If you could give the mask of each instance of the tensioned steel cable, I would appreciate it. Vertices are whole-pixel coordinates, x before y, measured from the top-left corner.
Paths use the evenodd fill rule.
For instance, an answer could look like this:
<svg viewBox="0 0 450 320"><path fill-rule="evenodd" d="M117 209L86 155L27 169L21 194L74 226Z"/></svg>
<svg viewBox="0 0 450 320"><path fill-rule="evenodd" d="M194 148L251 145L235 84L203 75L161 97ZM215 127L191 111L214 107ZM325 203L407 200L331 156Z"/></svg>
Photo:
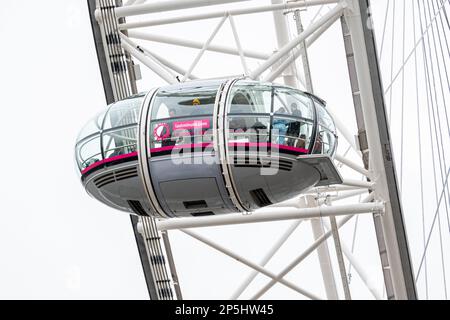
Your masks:
<svg viewBox="0 0 450 320"><path fill-rule="evenodd" d="M381 60L383 51L385 36L386 29L388 16L390 1L391 0L388 0L385 12L384 24L383 29L381 43L379 55L379 60Z"/></svg>
<svg viewBox="0 0 450 320"><path fill-rule="evenodd" d="M405 81L404 77L405 71L404 73L405 68L402 68L402 76L401 99L401 138L400 149L401 147L400 154L400 194L402 194L403 186L403 156L404 150L403 146L404 136L404 101ZM402 26L403 30L402 31L402 63L404 66L405 60L405 36L406 6L406 2L407 1L403 0L403 5Z"/></svg>
<svg viewBox="0 0 450 320"><path fill-rule="evenodd" d="M426 244L425 235L425 222L424 201L423 178L422 152L421 135L420 115L419 108L419 94L418 75L417 52L415 49L414 54L415 83L416 99L416 111L418 134L419 163L420 177L420 191L421 213L422 233L422 237L423 247L425 250L425 242ZM428 291L429 290L428 281L428 271L427 260L425 256L425 296L428 301L429 294ZM415 8L415 4L413 1L412 6L412 13L413 17L412 21L413 35L414 43L416 43L416 29Z"/></svg>
<svg viewBox="0 0 450 320"><path fill-rule="evenodd" d="M428 64L426 59L427 71L431 69L431 78L433 82L432 85L428 77L428 87L430 91L430 97L434 126L436 141L436 145L438 153L439 162L442 184L444 179L443 180L444 170L442 169L442 165L441 148L443 151L442 136L442 131L438 107L439 104L437 98L436 83L436 79L434 71L434 67L433 58L431 52L430 34L427 35L428 51L428 55L430 64ZM427 22L427 18L424 6L424 18L426 24ZM447 197L445 194L445 198L446 210L448 211L447 201ZM445 154L444 157L444 167L446 167L445 160ZM438 126L436 126L436 118L438 119L437 122ZM437 129L439 127L439 134L438 136ZM424 56L427 56L426 51ZM419 5L419 12L421 11ZM429 78L430 74L427 73ZM433 88L433 91L430 89Z"/></svg>
<svg viewBox="0 0 450 320"><path fill-rule="evenodd" d="M436 142L438 150L439 163L440 167L441 177L442 184L444 184L444 170L442 169L442 159L444 164L444 168L447 168L446 164L445 153L443 145L443 139L441 127L441 123L439 115L439 108L438 97L436 89L436 77L434 71L434 67L432 55L431 50L430 37L428 36L427 38L429 53L431 68L433 83L433 92L429 91L432 96L434 92L434 100L436 104L436 115L438 120L439 130L440 135L438 137L436 133ZM444 284L445 288L445 296L447 299L447 292L446 279L444 255L443 249L442 232L440 215L438 215L438 228L440 245L441 257L441 263L442 267ZM436 42L434 30L434 25L431 26L432 32L434 52L436 57L437 71L440 75L439 59L438 58ZM447 198L448 194L448 188L444 188L444 190L447 189L447 194L444 193L444 199L446 214L448 220L448 202ZM439 146L438 141L440 141L443 159L441 158ZM428 6L428 11L431 21L431 13L428 0L427 4ZM427 18L424 4L424 16L427 24ZM433 118L434 116L434 109L433 111ZM432 103L433 110L434 108Z"/></svg>
<svg viewBox="0 0 450 320"><path fill-rule="evenodd" d="M386 87L384 93L387 94L392 87L394 83L398 78L401 74L402 68L404 68L406 64L410 59L412 56L414 52L419 46L421 42L424 37L428 32L432 24L428 24L430 25L427 25L422 34L415 44L413 48L410 52L405 60L405 65L402 65L399 69L395 75L393 80ZM439 8L438 12L440 12L443 10L444 6L443 5ZM433 17L432 22L437 18L437 14Z"/></svg>
<svg viewBox="0 0 450 320"><path fill-rule="evenodd" d="M434 93L436 105L436 113L438 120L440 136L440 140L444 169L442 169L441 158L438 145L438 150L440 162L441 170L441 176L442 184L444 179L443 176L445 171L447 167L445 155L445 151L443 143L443 138L442 134L441 123L439 113L439 108L438 95L436 89L436 85L435 81L436 77L434 73L434 67L433 60L431 56L431 47L429 43L430 59L431 67L433 82ZM432 31L433 43L434 51L436 59L436 64L437 72L439 76L439 81L443 100L444 104L444 110L446 118L447 129L450 137L450 128L447 113L445 100L445 96L442 84L441 69L440 70L439 59L437 50L436 39L434 30L434 26L432 24ZM450 233L450 226L448 210L448 201L450 201L450 193L447 187L447 194L445 195L446 215L449 228ZM430 1L427 2L428 12L431 19L431 12L429 4ZM426 11L425 13L425 20L426 18ZM427 39L429 40L429 36Z"/></svg>
<svg viewBox="0 0 450 320"><path fill-rule="evenodd" d="M394 53L395 33L395 1L393 1L392 20L392 30L391 49L391 59L390 66L391 84L393 81L393 73ZM392 97L392 90L390 91L389 106L389 117L388 119L389 123L389 127L391 123Z"/></svg>
<svg viewBox="0 0 450 320"><path fill-rule="evenodd" d="M432 226L429 233L427 242L425 247L424 254L426 253L432 233L434 229L436 218L437 218L439 226L439 232L440 230L440 204L442 200L442 196L445 195L445 188L447 184L448 174L441 193L439 200L437 198L437 183L435 163L433 141L433 136L431 126L430 106L431 104L434 126L435 133L436 139L436 144L439 152L438 136L436 126L436 121L434 111L434 105L433 96L432 92L431 87L430 75L428 71L428 63L426 46L425 41L423 41L424 67L426 78L426 85L428 113L432 154L432 160L434 176L435 193L437 206L435 217L434 217ZM423 27L421 15L422 15L421 11L420 2L418 2L419 15L420 19L420 25L421 31L423 34ZM430 46L429 35L427 35L428 48L431 52ZM443 256L441 253L441 266L443 265ZM425 11L424 16L425 23L427 22ZM423 259L422 258L421 264L418 270L421 270L422 263ZM441 252L442 252L442 241L440 241ZM439 154L439 163L441 167L441 160ZM416 277L416 283L419 275L419 271ZM432 63L431 54L430 55L430 64ZM445 270L443 267L444 276L445 278ZM442 239L440 236L440 240Z"/></svg>
<svg viewBox="0 0 450 320"><path fill-rule="evenodd" d="M439 72L440 85L444 109L446 120L447 127L449 134L449 139L450 137L450 128L447 111L447 106L445 94L443 86L443 80L442 82L441 72ZM447 69L447 65L445 59L445 57L442 45L442 41L437 20L436 21L436 26L439 43L441 55L442 55L442 59L444 66L444 72L446 76L447 81L447 85L449 83L448 78ZM450 221L448 213L447 215L447 223L449 232L450 234ZM447 187L447 200L450 201L450 193ZM435 12L435 9L434 4L432 1L433 12ZM445 156L445 151L443 151L444 154L444 158ZM443 31L445 35L445 31L443 30ZM437 56L437 51L436 53L436 58ZM445 162L445 158L444 159L444 164ZM442 23L442 19L441 17L441 21ZM449 87L446 88L449 89Z"/></svg>
<svg viewBox="0 0 450 320"><path fill-rule="evenodd" d="M449 58L450 56L450 50L448 41L447 36L445 31L445 27L443 23L442 15L442 11L439 11L439 19L441 23L442 30L442 34L443 34L447 51ZM450 85L449 76L446 68L446 72L447 86L450 91ZM436 4L438 8L439 6L439 0L436 0L437 4ZM445 62L445 56L443 53L443 58ZM441 1L441 6L442 4L442 0ZM441 33L439 32L438 32L439 34ZM433 8L434 10L434 5Z"/></svg>
<svg viewBox="0 0 450 320"><path fill-rule="evenodd" d="M449 19L447 13L447 11L444 4L444 13L446 20L449 31L450 29L450 24ZM447 3L450 3L450 0L447 0Z"/></svg>
<svg viewBox="0 0 450 320"><path fill-rule="evenodd" d="M436 59L440 84L441 92L443 100L444 105L444 109L446 121L449 136L450 138L450 128L447 111L447 106L445 100L445 95L444 91L442 78L440 66L439 61L440 63L439 58L437 50L436 41L434 30L434 26L432 26L432 33ZM440 46L442 57L443 59L444 57L444 53L443 52L441 38L439 35L439 30L437 30L438 38ZM430 7L429 2L427 2L429 14L431 18L431 11ZM447 72L447 68L446 63L444 58L443 60L443 61L445 69L445 73ZM437 28L437 25L438 27L437 20L435 22ZM434 5L433 7L433 12L434 10Z"/></svg>
<svg viewBox="0 0 450 320"><path fill-rule="evenodd" d="M419 267L418 267L415 281L417 282L421 272L424 261L425 256L429 245L433 229L434 229L435 223L437 219L436 219L438 215L440 204L442 200L444 194L444 190L442 190L441 195L440 193L439 199L432 223L427 239L425 248L420 261ZM450 169L449 169L446 176L445 185L449 184L448 183L448 179L450 175Z"/></svg>

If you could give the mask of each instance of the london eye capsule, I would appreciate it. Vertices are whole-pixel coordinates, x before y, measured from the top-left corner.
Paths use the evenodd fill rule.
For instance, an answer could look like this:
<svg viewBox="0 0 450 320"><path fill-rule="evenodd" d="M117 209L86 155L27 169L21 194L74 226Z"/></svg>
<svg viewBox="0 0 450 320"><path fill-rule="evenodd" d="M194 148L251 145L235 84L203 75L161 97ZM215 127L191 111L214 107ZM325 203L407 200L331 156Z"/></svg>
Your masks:
<svg viewBox="0 0 450 320"><path fill-rule="evenodd" d="M83 185L91 196L111 207L137 215L164 217L200 216L250 211L289 199L312 187L342 183L342 179L331 161L337 146L337 136L333 120L326 109L324 101L310 94L285 86L241 79L194 81L158 88L114 103L91 120L82 130L77 140L75 149L77 163Z"/></svg>

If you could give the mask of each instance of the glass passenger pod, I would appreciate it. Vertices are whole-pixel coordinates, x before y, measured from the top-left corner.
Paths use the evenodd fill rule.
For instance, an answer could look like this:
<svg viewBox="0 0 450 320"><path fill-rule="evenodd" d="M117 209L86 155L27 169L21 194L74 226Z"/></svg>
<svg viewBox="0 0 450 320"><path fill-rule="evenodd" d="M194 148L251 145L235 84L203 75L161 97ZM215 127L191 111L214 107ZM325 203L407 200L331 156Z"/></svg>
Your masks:
<svg viewBox="0 0 450 320"><path fill-rule="evenodd" d="M116 164L137 159L137 128L139 112L145 95L141 93L109 105L106 109L95 116L81 131L77 139L75 156L78 167L83 177L84 176L98 169L112 164Z"/></svg>

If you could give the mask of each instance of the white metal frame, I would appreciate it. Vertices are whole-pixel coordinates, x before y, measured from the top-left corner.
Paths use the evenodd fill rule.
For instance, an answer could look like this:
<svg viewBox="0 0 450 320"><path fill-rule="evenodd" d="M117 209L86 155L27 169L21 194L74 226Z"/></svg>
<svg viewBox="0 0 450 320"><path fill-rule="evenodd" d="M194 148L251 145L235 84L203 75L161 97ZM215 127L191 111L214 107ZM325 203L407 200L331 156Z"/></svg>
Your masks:
<svg viewBox="0 0 450 320"><path fill-rule="evenodd" d="M122 48L168 83L178 82L175 72L181 75L181 81L199 78L191 74L206 50L239 56L244 74L252 78L270 82L283 75L286 83L295 86L298 79L283 74L288 68L296 68L296 60L303 55L297 47L303 43L306 48L319 38L336 21L344 15L348 22L355 52L355 59L360 86L365 124L367 128L370 153L370 170L340 155L335 156L336 162L346 166L371 181L344 179L343 185L313 188L297 198L250 214L235 214L207 217L162 219L156 220L156 225L159 230L179 230L190 236L248 266L255 270L235 292L232 297L237 300L259 272L272 280L251 297L255 299L259 298L278 282L312 299L320 298L283 278L309 255L316 250L321 250L329 237L334 236L346 299L351 297L343 265L343 255L348 259L376 299L381 299L381 294L368 285L368 277L362 265L339 237L338 229L350 220L354 215L369 213L383 216L384 235L386 239L392 279L394 280L395 298L402 299L406 298L403 277L397 252L399 248L395 237L383 164L380 158L382 154L380 145L377 138L378 130L375 123L374 102L368 68L357 0L308 0L287 2L272 0L272 4L259 6L184 15L168 18L145 17L144 21L119 23L117 28L120 35ZM188 229L193 228L274 221L295 220L290 228L282 235L259 264L255 263ZM252 14L273 11L279 47L275 53L270 54L246 50L240 40L238 29L232 17L239 15ZM290 263L279 275L268 271L265 266L304 219L314 219L316 239L309 248ZM143 1L129 0L121 7L115 9L116 18L158 13L238 2L245 2L248 0L172 0L147 2ZM221 18L218 24L206 41L201 42L134 30L144 27L203 20ZM294 39L288 39L283 13L289 10L329 4L333 5L332 9L310 25ZM187 68L183 68L141 45L136 44L133 40L155 41L184 47L200 49L191 65ZM227 18L231 25L236 48L210 44ZM327 289L327 298L339 299L331 264L328 260L329 266L322 271ZM360 153L355 138L340 122L338 117L334 115L338 129L342 137L346 139L355 152ZM361 203L343 205L334 205L336 201L369 193ZM255 70L249 70L246 58L255 58L263 61ZM330 217L330 224L325 223L326 231L317 229L323 227L317 218ZM321 253L322 257L329 254L327 249ZM341 220L335 221L337 216L344 216Z"/></svg>

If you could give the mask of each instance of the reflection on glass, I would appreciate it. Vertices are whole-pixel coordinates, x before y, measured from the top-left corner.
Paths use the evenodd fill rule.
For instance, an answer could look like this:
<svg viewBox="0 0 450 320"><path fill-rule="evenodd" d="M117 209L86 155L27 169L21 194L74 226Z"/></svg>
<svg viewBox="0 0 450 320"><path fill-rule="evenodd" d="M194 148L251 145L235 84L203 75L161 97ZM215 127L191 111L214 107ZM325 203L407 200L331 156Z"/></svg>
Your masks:
<svg viewBox="0 0 450 320"><path fill-rule="evenodd" d="M162 88L157 93L153 103L151 119L161 119L190 116L211 115L213 114L215 99L219 85L208 86L184 87L166 89Z"/></svg>
<svg viewBox="0 0 450 320"><path fill-rule="evenodd" d="M269 142L270 121L270 117L237 116L230 116L228 120L229 134L228 142L233 142Z"/></svg>
<svg viewBox="0 0 450 320"><path fill-rule="evenodd" d="M335 147L336 138L334 133L333 133L324 127L323 126L319 126L316 141L313 149L313 153L316 154L333 154Z"/></svg>
<svg viewBox="0 0 450 320"><path fill-rule="evenodd" d="M271 103L271 96L272 88L267 85L263 85L255 83L243 81L239 81L233 88L231 92L230 99L231 102L228 108L229 113L233 114L246 113L270 113Z"/></svg>
<svg viewBox="0 0 450 320"><path fill-rule="evenodd" d="M97 136L91 138L84 141L78 145L76 149L77 155L77 159L79 167L82 170L98 161L102 160L100 145L100 138L97 134Z"/></svg>
<svg viewBox="0 0 450 320"><path fill-rule="evenodd" d="M104 117L107 110L104 110L100 112L89 121L82 129L79 134L77 138L77 142L78 142L87 137L93 134L98 133L102 130L101 129Z"/></svg>
<svg viewBox="0 0 450 320"><path fill-rule="evenodd" d="M303 94L299 91L294 89L288 88L276 87L274 93L274 110L275 114L282 114L291 116L296 117L308 119L313 120L313 107L311 98Z"/></svg>
<svg viewBox="0 0 450 320"><path fill-rule="evenodd" d="M104 155L105 159L120 155L131 153L136 151L136 147L137 143L136 139L137 131L137 126L133 126L126 128L107 132L102 135Z"/></svg>
<svg viewBox="0 0 450 320"><path fill-rule="evenodd" d="M319 125L321 125L325 128L334 133L336 132L334 122L329 114L325 108L325 107L320 104L316 102L315 102L317 110L318 116L318 121Z"/></svg>
<svg viewBox="0 0 450 320"><path fill-rule="evenodd" d="M119 101L113 104L106 115L104 123L103 130L134 124L138 122L139 111L143 100L145 95L137 95L124 100Z"/></svg>
<svg viewBox="0 0 450 320"><path fill-rule="evenodd" d="M313 124L314 123L303 120L297 120L286 118L274 117L273 123L272 140L273 142L281 145L285 145L298 148L308 149L311 141Z"/></svg>

